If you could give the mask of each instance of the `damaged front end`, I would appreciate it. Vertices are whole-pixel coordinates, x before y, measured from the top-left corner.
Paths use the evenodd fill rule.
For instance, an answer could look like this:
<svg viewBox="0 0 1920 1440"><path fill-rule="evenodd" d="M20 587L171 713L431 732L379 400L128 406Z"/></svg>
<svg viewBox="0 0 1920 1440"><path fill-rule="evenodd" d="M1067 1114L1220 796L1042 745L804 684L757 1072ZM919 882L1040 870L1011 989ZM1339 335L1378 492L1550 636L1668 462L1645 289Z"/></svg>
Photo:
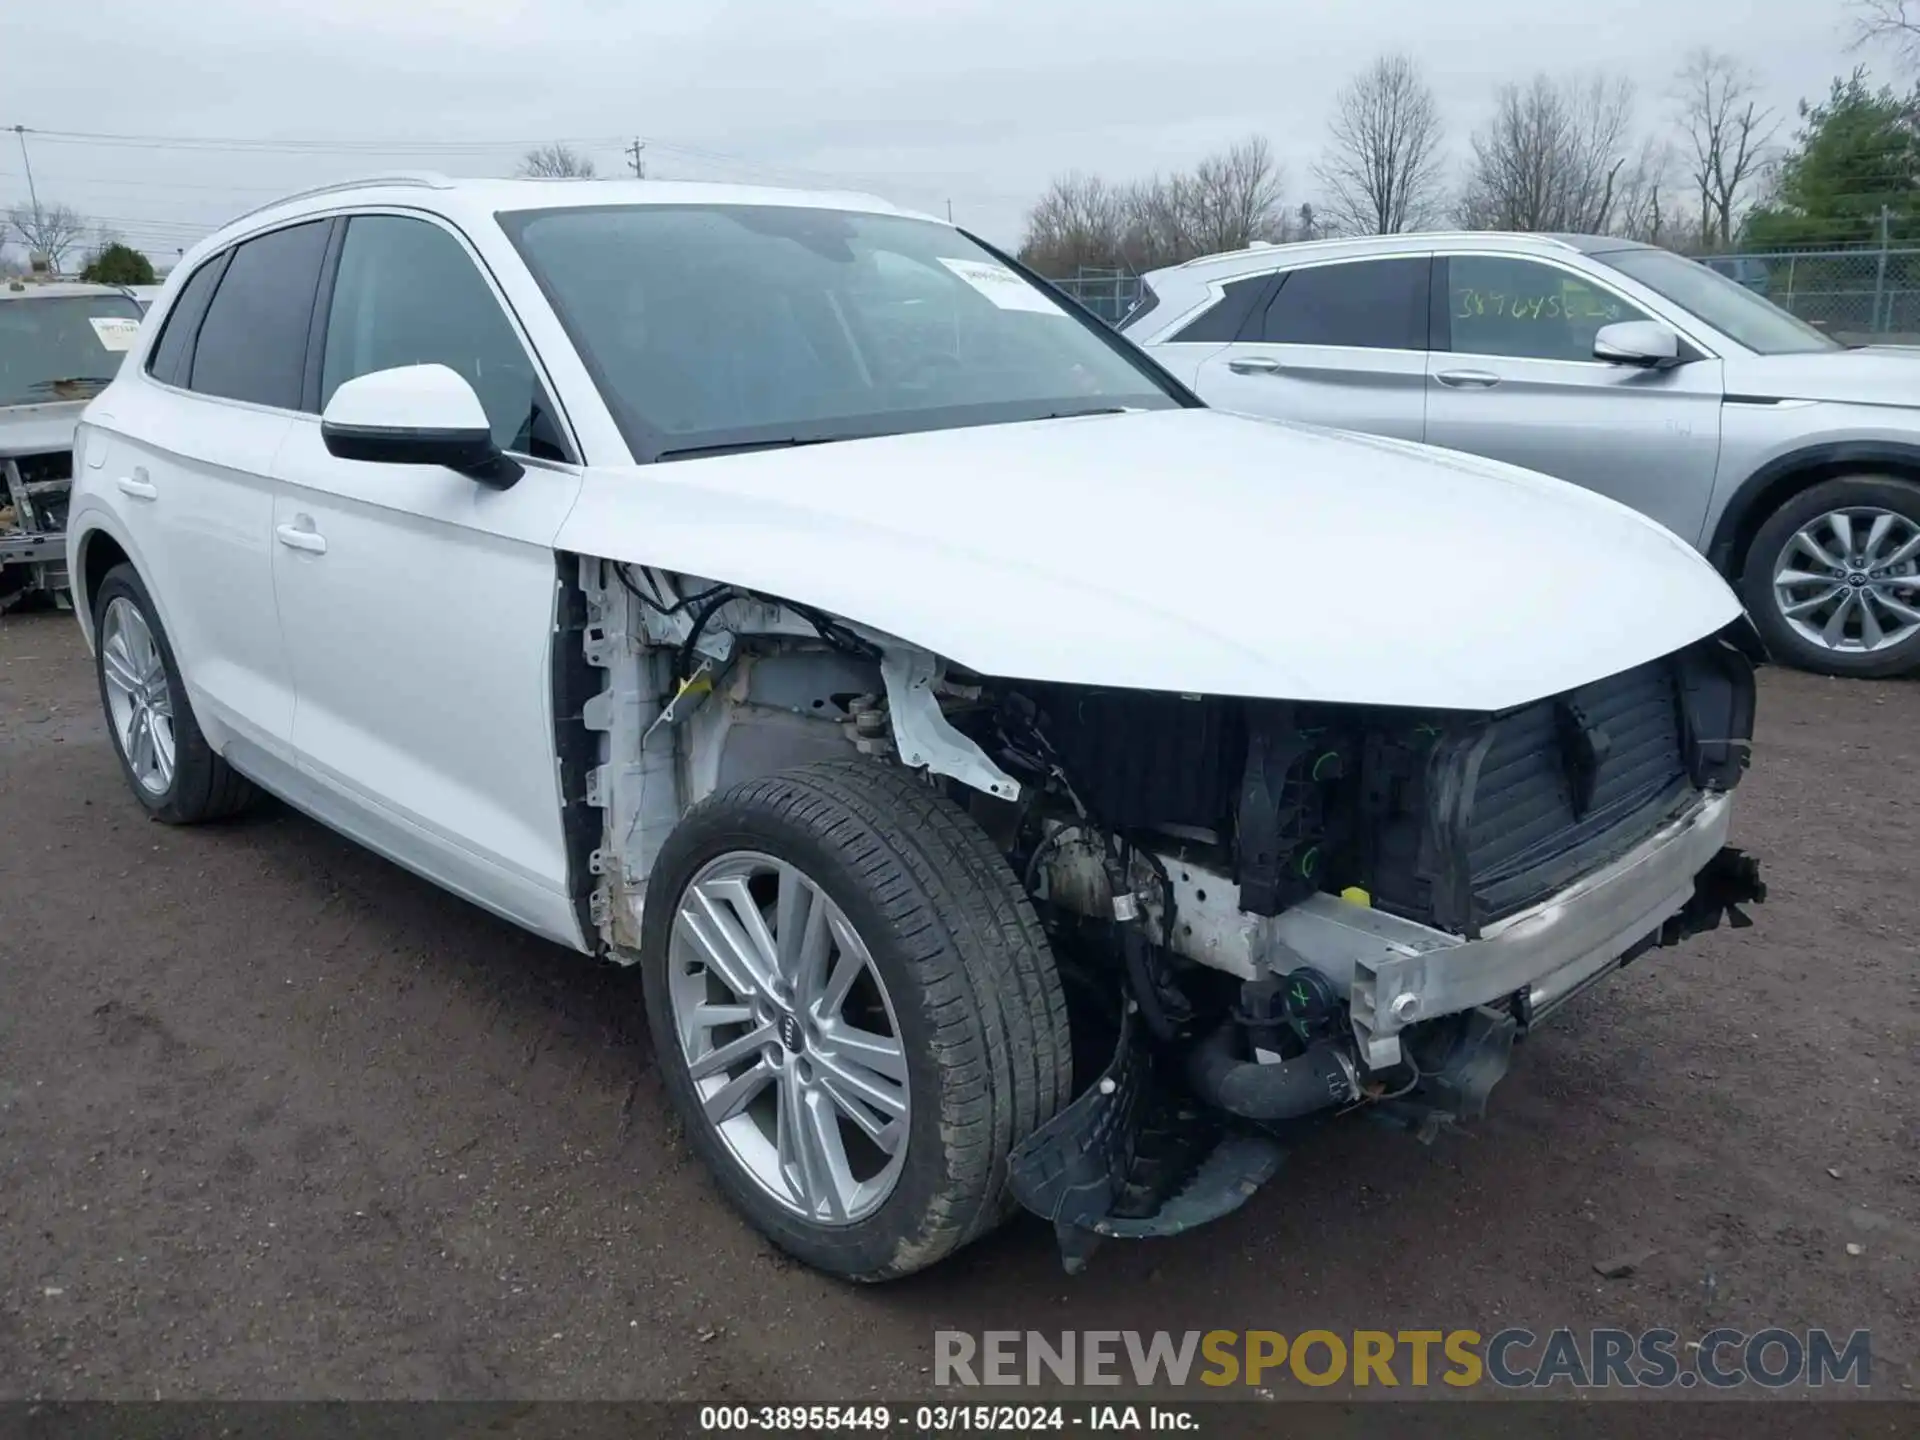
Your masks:
<svg viewBox="0 0 1920 1440"><path fill-rule="evenodd" d="M593 880L582 904L610 956L636 959L648 868L687 807L738 780L853 752L920 773L967 811L1011 865L1040 914L1069 1005L1077 1097L1013 1149L1007 1174L1016 1198L1054 1224L1070 1270L1102 1240L1179 1233L1232 1211L1277 1171L1288 1144L1326 1118L1358 1108L1431 1139L1445 1124L1480 1116L1520 1037L1555 1010L1648 950L1746 917L1740 907L1766 898L1756 862L1728 845L1731 795L1749 761L1757 649L1744 622L1672 654L1500 713L1179 694L1015 679L957 669L925 650L836 615L734 585L582 558L578 735L578 842Z"/></svg>
<svg viewBox="0 0 1920 1440"><path fill-rule="evenodd" d="M1042 689L1003 703L989 750L1062 804L1049 816L1044 798L1026 818L1025 870L1062 957L1095 996L1103 973L1118 1001L1113 1057L1080 1098L1014 1152L1011 1184L1024 1205L1055 1223L1068 1269L1077 1269L1100 1238L1176 1233L1235 1208L1277 1169L1287 1143L1312 1123L1361 1107L1428 1140L1449 1123L1478 1117L1527 1030L1646 951L1746 917L1740 907L1766 898L1755 860L1727 844L1731 791L1746 767L1753 719L1753 658L1742 627L1626 673L1495 716Z"/></svg>

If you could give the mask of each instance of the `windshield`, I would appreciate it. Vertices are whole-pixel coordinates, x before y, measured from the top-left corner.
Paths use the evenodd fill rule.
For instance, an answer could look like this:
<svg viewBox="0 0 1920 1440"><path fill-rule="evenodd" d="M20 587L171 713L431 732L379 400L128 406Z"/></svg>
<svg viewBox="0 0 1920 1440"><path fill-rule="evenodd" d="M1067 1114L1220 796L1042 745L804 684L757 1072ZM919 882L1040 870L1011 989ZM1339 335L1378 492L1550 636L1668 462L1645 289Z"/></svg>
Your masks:
<svg viewBox="0 0 1920 1440"><path fill-rule="evenodd" d="M143 312L132 299L116 294L0 298L0 407L88 398L111 382L124 355L136 337Z"/></svg>
<svg viewBox="0 0 1920 1440"><path fill-rule="evenodd" d="M1814 327L1703 264L1663 250L1648 248L1609 252L1597 258L1679 306L1752 351L1769 355L1833 350L1843 347Z"/></svg>
<svg viewBox="0 0 1920 1440"><path fill-rule="evenodd" d="M903 217L795 207L643 205L509 213L500 217L598 383L636 456L651 459L1181 403L1147 365L954 228Z"/></svg>

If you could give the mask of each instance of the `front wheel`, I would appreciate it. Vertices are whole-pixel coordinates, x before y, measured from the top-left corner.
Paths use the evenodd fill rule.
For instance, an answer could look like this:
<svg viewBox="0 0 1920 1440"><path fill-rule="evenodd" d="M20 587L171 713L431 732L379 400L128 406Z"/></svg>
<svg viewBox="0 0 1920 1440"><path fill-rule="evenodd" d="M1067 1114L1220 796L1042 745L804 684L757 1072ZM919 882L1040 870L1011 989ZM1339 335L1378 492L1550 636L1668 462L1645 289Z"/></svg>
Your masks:
<svg viewBox="0 0 1920 1440"><path fill-rule="evenodd" d="M852 1280L880 1281L924 1269L1005 1217L1007 1154L1070 1098L1071 1060L1064 996L1045 935L1006 861L960 809L904 773L867 760L815 764L737 786L695 806L668 839L649 879L642 940L643 989L664 1082L695 1147L732 1203L779 1246L814 1267Z"/></svg>
<svg viewBox="0 0 1920 1440"><path fill-rule="evenodd" d="M1920 666L1920 484L1890 477L1843 476L1820 483L1786 501L1761 527L1748 552L1742 579L1743 600L1774 655L1800 668L1836 676L1880 678L1903 674Z"/></svg>

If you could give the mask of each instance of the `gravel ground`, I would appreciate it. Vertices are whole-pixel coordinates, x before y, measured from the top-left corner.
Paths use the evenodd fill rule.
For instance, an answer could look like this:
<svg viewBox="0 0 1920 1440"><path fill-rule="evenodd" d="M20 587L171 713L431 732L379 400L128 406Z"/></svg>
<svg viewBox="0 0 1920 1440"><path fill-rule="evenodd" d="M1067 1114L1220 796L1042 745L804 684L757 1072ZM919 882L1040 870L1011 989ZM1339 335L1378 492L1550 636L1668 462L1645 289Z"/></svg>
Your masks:
<svg viewBox="0 0 1920 1440"><path fill-rule="evenodd" d="M1427 1148L1373 1125L1337 1126L1234 1217L1181 1240L1109 1246L1077 1280L1062 1276L1046 1228L1020 1222L933 1272L884 1289L849 1289L787 1263L722 1207L667 1116L632 977L536 942L277 806L230 825L188 830L151 825L126 791L102 727L90 665L69 615L0 620L0 1397L544 1397L846 1400L927 1392L935 1329L1433 1328L1572 1325L1872 1328L1875 1395L1908 1399L1920 1377L1920 1128L1914 1082L1920 1040L1914 857L1920 854L1920 684L1856 684L1766 672L1755 770L1742 790L1735 840L1762 855L1773 894L1750 932L1719 932L1641 962L1530 1041L1480 1127ZM1652 1249L1631 1276L1600 1279L1598 1258Z"/></svg>

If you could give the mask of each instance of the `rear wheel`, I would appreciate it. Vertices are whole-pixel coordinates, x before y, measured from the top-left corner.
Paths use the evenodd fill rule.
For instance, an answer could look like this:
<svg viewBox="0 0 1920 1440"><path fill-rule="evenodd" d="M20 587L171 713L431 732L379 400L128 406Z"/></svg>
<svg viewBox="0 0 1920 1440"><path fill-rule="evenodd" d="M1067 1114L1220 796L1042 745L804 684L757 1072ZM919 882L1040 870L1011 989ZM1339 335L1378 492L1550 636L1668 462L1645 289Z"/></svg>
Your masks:
<svg viewBox="0 0 1920 1440"><path fill-rule="evenodd" d="M1007 1154L1070 1097L1071 1055L1064 998L1046 938L1007 863L965 813L902 771L856 760L808 766L731 788L690 811L664 846L648 884L641 962L649 1019L666 1087L725 1195L757 1228L805 1263L852 1280L884 1280L925 1268L1005 1217Z"/></svg>
<svg viewBox="0 0 1920 1440"><path fill-rule="evenodd" d="M102 580L94 599L95 656L102 701L112 740L133 793L154 817L167 823L184 824L228 816L245 807L254 793L248 783L211 750L193 716L174 656L143 583L130 565L115 566Z"/></svg>
<svg viewBox="0 0 1920 1440"><path fill-rule="evenodd" d="M1791 498L1761 527L1750 548L1742 578L1743 599L1775 656L1804 669L1837 676L1888 677L1920 667L1920 485L1892 477L1845 476L1823 482Z"/></svg>

